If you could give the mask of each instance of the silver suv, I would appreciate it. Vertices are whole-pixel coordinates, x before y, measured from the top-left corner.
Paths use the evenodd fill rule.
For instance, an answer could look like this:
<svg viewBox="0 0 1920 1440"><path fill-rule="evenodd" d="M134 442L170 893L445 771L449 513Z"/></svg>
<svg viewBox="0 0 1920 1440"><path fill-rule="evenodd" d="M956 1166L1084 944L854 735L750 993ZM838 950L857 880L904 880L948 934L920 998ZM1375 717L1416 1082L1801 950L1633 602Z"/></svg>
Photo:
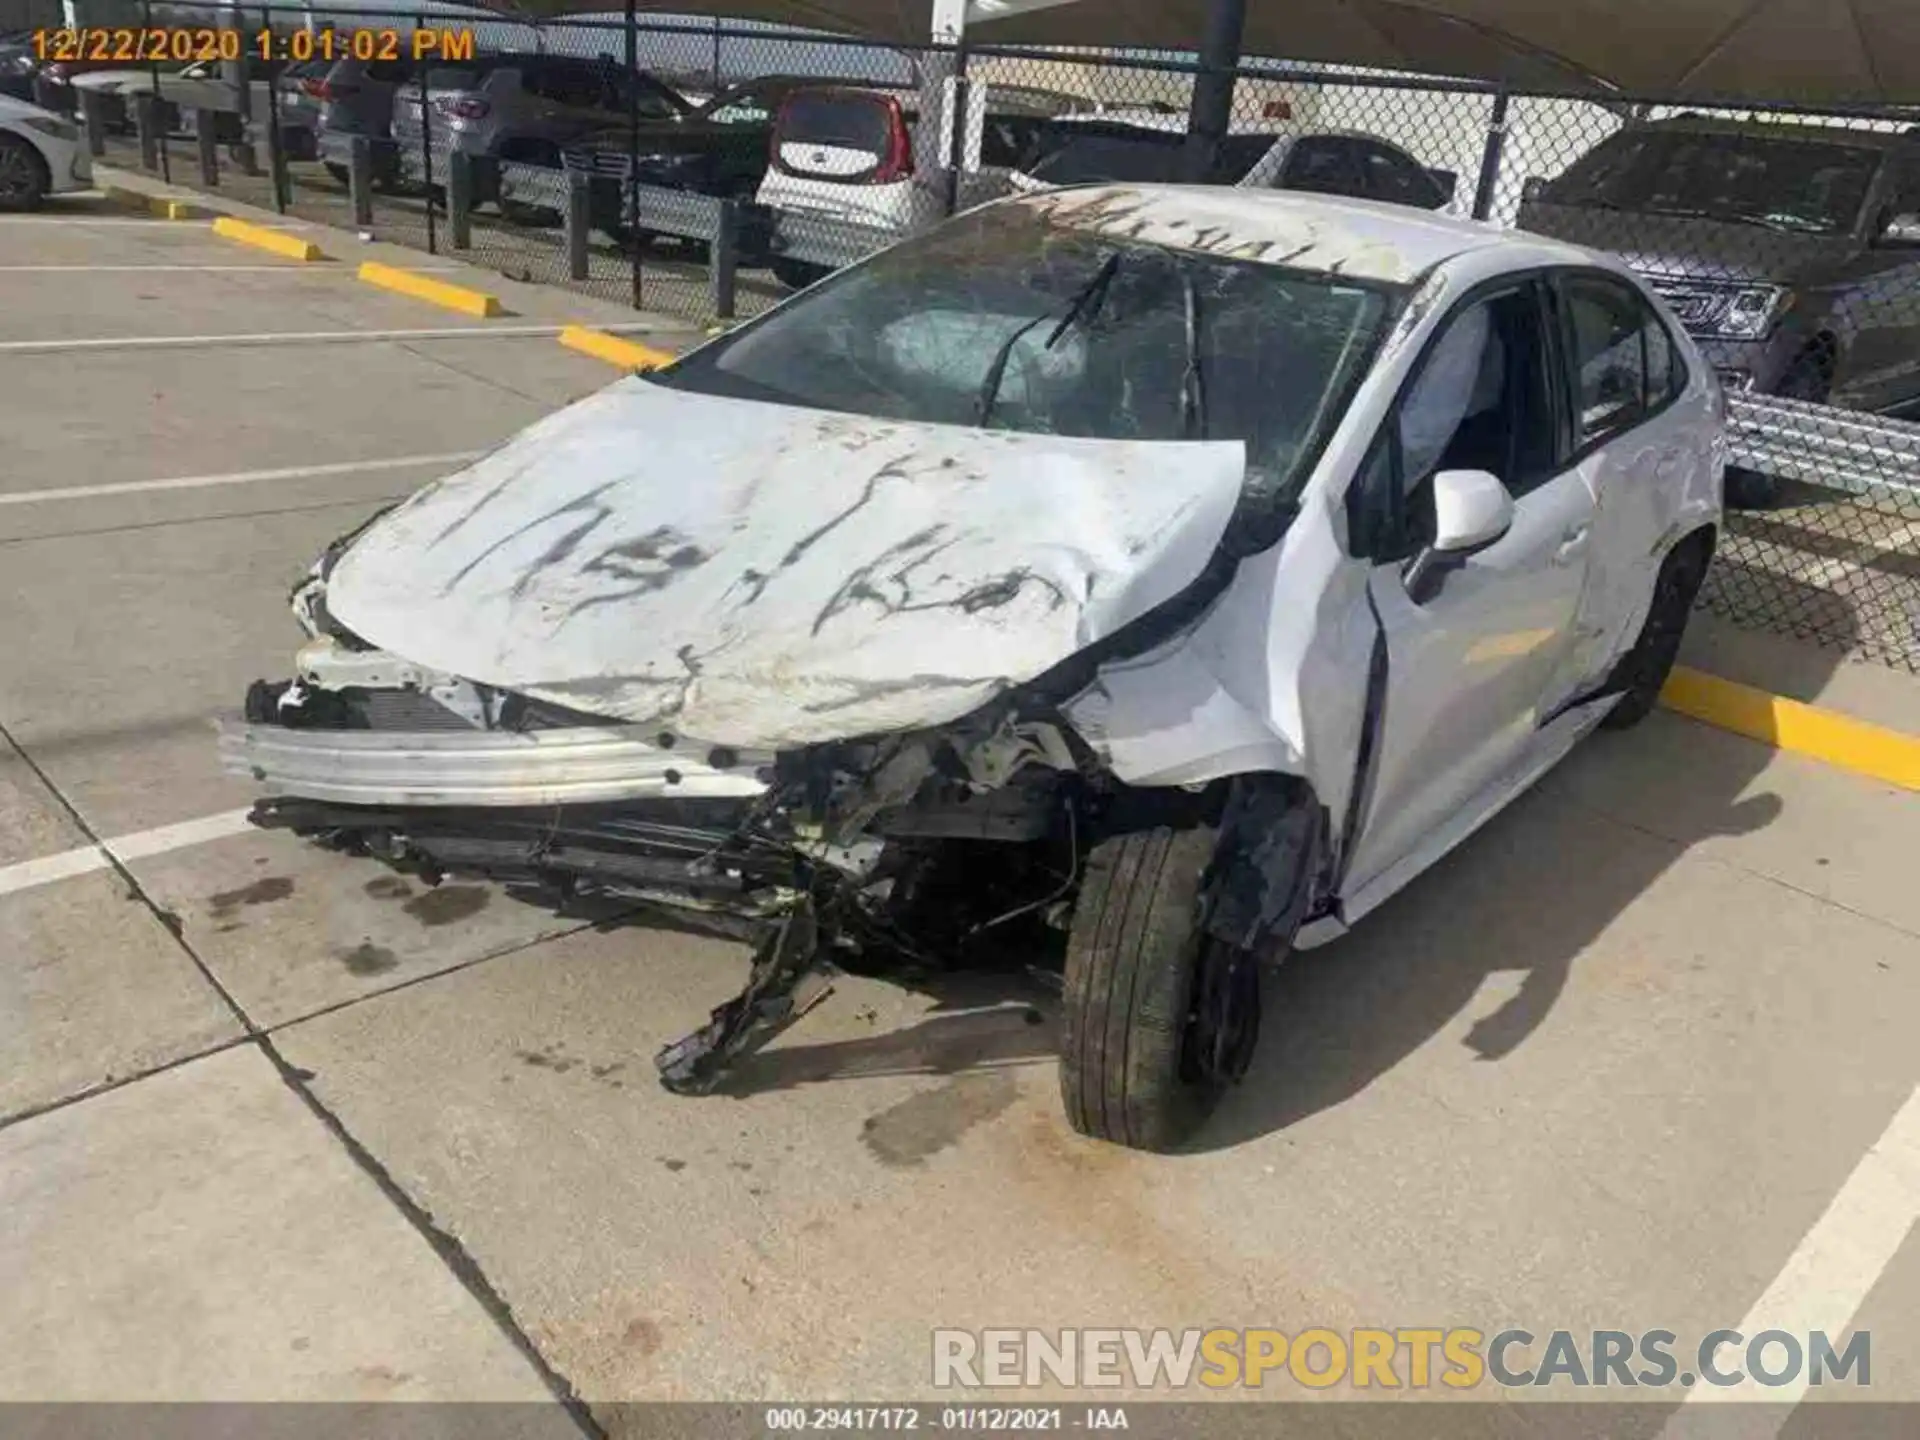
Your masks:
<svg viewBox="0 0 1920 1440"><path fill-rule="evenodd" d="M401 178L414 185L429 181L422 140L423 120L430 135L434 186L444 184L448 158L455 150L475 160L473 198L478 204L499 199L499 162L518 162L560 168L562 147L597 130L627 120L630 102L642 121L676 121L692 108L682 95L651 75L626 71L610 55L594 59L546 54L508 53L429 67L422 78L399 86L394 95L390 124Z"/></svg>

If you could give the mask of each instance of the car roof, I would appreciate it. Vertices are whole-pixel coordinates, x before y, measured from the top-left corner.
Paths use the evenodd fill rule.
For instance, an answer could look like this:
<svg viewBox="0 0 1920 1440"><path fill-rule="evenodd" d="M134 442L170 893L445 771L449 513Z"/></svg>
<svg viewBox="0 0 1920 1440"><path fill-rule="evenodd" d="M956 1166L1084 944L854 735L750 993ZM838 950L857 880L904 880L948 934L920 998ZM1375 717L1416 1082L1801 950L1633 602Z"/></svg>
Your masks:
<svg viewBox="0 0 1920 1440"><path fill-rule="evenodd" d="M1648 122L1621 133L1678 132L1790 140L1795 139L1847 144L1862 148L1889 150L1915 145L1920 138L1920 126L1892 132L1837 125L1813 125L1764 120L1739 120L1702 114L1685 113Z"/></svg>
<svg viewBox="0 0 1920 1440"><path fill-rule="evenodd" d="M1539 265L1598 263L1590 252L1557 241L1397 205L1320 194L1213 186L1147 185L1096 185L1056 189L1008 201L1042 212L1056 223L1174 247L1359 279L1404 284L1461 255L1505 247L1516 269Z"/></svg>

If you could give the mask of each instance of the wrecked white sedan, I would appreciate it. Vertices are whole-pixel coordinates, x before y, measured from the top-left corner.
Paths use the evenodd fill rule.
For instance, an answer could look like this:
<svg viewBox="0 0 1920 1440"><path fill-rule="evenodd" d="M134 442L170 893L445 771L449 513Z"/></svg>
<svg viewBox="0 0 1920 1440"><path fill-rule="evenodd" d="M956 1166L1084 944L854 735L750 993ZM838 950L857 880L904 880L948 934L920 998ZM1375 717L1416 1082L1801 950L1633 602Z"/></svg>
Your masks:
<svg viewBox="0 0 1920 1440"><path fill-rule="evenodd" d="M290 683L258 683L221 741L228 764L268 789L255 817L434 878L459 871L727 916L758 942L748 988L656 1061L671 1089L701 1092L820 997L838 965L954 965L991 947L1064 970L1061 1082L1069 1119L1081 1131L1145 1149L1176 1145L1246 1066L1259 1028L1259 965L1336 936L1482 824L1598 725L1628 726L1647 713L1673 661L1720 519L1723 402L1711 372L1657 301L1611 261L1545 240L1360 202L1214 189L1104 187L1002 201L886 251L649 376L628 378L546 420L330 547L294 600L309 639Z"/></svg>

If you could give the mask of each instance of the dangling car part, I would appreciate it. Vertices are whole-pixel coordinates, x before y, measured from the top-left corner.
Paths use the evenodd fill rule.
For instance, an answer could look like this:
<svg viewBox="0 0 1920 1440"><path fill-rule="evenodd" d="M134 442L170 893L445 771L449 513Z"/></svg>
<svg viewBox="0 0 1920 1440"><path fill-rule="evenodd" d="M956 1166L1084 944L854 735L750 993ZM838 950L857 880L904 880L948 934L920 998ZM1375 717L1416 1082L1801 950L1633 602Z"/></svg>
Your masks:
<svg viewBox="0 0 1920 1440"><path fill-rule="evenodd" d="M747 988L656 1059L668 1088L703 1093L818 1003L841 968L911 972L1018 958L1062 971L1062 1098L1077 1129L1144 1149L1178 1146L1254 1059L1263 968L1336 936L1504 806L1602 721L1642 716L1669 669L1719 521L1724 403L1713 376L1660 303L1614 264L1558 243L1336 199L1147 187L1055 191L980 208L852 268L650 376L630 378L554 415L331 545L293 599L308 638L289 681L257 684L220 741L226 764L266 790L256 818L422 875L483 874L557 898L602 895L702 918L755 945Z"/></svg>

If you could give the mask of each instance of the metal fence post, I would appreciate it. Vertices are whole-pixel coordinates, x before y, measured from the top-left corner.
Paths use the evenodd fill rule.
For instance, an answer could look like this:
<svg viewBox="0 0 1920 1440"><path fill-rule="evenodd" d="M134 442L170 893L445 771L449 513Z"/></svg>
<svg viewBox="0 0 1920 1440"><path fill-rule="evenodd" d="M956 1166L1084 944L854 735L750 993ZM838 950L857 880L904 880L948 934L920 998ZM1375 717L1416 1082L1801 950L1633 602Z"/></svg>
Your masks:
<svg viewBox="0 0 1920 1440"><path fill-rule="evenodd" d="M1503 85L1495 92L1472 210L1472 218L1485 221L1491 213L1501 166L1511 96L1507 87Z"/></svg>
<svg viewBox="0 0 1920 1440"><path fill-rule="evenodd" d="M468 250L471 244L471 216L473 205L473 159L463 152L454 151L449 154L446 185L449 243L451 249Z"/></svg>
<svg viewBox="0 0 1920 1440"><path fill-rule="evenodd" d="M627 93L627 145L625 174L623 179L622 204L630 254L630 301L634 310L642 309L644 245L640 242L638 223L639 112L638 107L638 21L636 0L624 0L624 87ZM716 39L716 73L718 69L718 52Z"/></svg>
<svg viewBox="0 0 1920 1440"><path fill-rule="evenodd" d="M971 131L971 88L968 76L969 54L965 32L955 52L949 115L950 140L943 200L945 213L950 217L958 211L962 175L967 159L968 141Z"/></svg>
<svg viewBox="0 0 1920 1440"><path fill-rule="evenodd" d="M284 214L290 205L290 179L285 151L285 139L281 131L277 76L269 74L266 85L268 115L267 122L268 169L276 212ZM272 12L263 12L264 28L271 28ZM251 95L249 82L247 93L248 113L251 117Z"/></svg>
<svg viewBox="0 0 1920 1440"><path fill-rule="evenodd" d="M589 273L589 238L591 226L591 211L588 175L577 171L564 172L567 183L566 207L564 214L564 232L569 278L576 281L587 280Z"/></svg>
<svg viewBox="0 0 1920 1440"><path fill-rule="evenodd" d="M142 167L149 171L157 171L160 167L157 139L158 119L158 96L151 92L135 94L133 98L134 116Z"/></svg>
<svg viewBox="0 0 1920 1440"><path fill-rule="evenodd" d="M218 188L217 112L200 107L195 113L196 143L202 182L210 188Z"/></svg>
<svg viewBox="0 0 1920 1440"><path fill-rule="evenodd" d="M90 155L96 158L105 156L105 126L100 95L91 90L81 90L80 95L80 106Z"/></svg>
<svg viewBox="0 0 1920 1440"><path fill-rule="evenodd" d="M144 129L140 128L140 112L139 97L135 96L136 127L141 136L140 146L143 166L150 170L156 168L154 155L157 149L157 166L166 182L171 183L170 164L166 142L165 109L160 100L160 70L157 56L150 56L148 71L148 107ZM151 0L141 0L142 28L151 34L153 28Z"/></svg>
<svg viewBox="0 0 1920 1440"><path fill-rule="evenodd" d="M372 138L365 135L353 135L350 142L348 176L350 197L356 226L369 227L373 224L372 172Z"/></svg>
<svg viewBox="0 0 1920 1440"><path fill-rule="evenodd" d="M422 66L417 71L419 78L419 114L421 133L422 164L424 180L428 254L437 254L436 211L434 196L434 170L432 160L432 139L430 122L429 83L431 75L430 67ZM426 16L422 14L414 17L416 31L424 29ZM447 197L451 201L451 187Z"/></svg>
<svg viewBox="0 0 1920 1440"><path fill-rule="evenodd" d="M721 320L732 320L736 313L736 285L739 247L740 205L735 198L726 198L719 201L717 227L710 251L711 296L715 317Z"/></svg>

